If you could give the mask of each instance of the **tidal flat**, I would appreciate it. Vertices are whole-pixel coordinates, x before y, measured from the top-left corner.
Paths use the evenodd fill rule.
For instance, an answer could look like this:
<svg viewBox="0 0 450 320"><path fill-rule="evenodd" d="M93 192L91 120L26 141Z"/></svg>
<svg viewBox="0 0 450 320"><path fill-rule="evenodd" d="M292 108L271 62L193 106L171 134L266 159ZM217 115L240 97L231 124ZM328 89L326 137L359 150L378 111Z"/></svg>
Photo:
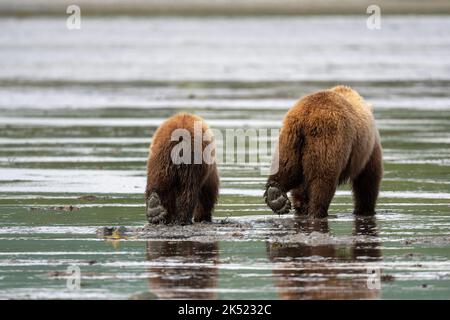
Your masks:
<svg viewBox="0 0 450 320"><path fill-rule="evenodd" d="M382 30L367 30L365 16L273 17L85 17L80 30L68 30L62 17L1 18L0 23L0 236L0 299L144 299L167 298L267 299L450 299L450 42L450 19L446 16L383 16ZM331 206L328 219L313 222L292 217L273 215L262 199L266 177L258 168L269 164L270 157L260 159L261 163L220 163L221 187L213 223L180 227L146 226L144 198L146 161L152 134L163 120L178 111L194 112L217 130L279 128L284 115L300 96L340 84L352 86L372 105L383 145L385 173L375 219L354 218L350 188L339 188ZM67 286L70 265L81 268L81 289L74 290ZM123 227L104 236L97 233L105 227ZM258 152L251 150L236 150L236 154Z"/></svg>

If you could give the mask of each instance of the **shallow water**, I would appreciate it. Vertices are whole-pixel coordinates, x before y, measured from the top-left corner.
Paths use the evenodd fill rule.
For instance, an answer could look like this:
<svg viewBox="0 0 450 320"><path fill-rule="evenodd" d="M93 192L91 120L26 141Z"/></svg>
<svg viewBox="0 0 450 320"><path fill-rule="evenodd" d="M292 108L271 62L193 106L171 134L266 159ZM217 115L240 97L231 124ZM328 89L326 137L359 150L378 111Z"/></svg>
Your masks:
<svg viewBox="0 0 450 320"><path fill-rule="evenodd" d="M83 18L81 31L68 31L63 18L0 19L0 278L0 298L136 298L376 298L450 298L450 59L449 17L427 17L383 17L381 31L366 30L364 17L254 18ZM329 219L314 223L273 216L261 200L265 178L255 164L221 164L221 196L215 212L216 224L174 228L166 227L141 233L113 234L105 238L95 232L101 226L126 226L130 231L145 225L143 194L145 186L145 164L151 135L162 120L177 111L192 111L204 117L213 128L279 128L284 113L301 95L341 83L354 86L373 106L384 149L385 173L376 219L353 219L350 190L346 187L339 189L332 204ZM81 267L81 290L69 290L66 285L68 265Z"/></svg>

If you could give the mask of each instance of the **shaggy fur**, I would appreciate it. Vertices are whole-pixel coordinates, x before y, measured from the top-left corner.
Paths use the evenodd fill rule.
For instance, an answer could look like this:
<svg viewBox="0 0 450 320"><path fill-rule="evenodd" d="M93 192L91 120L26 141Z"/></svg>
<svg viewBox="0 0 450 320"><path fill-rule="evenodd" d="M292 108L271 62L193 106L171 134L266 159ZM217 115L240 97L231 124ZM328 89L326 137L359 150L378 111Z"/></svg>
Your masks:
<svg viewBox="0 0 450 320"><path fill-rule="evenodd" d="M207 125L202 118L190 114L182 113L173 116L167 120L158 128L153 137L150 149L147 167L147 185L145 195L147 207L146 212L149 223L162 223L187 224L191 223L193 217L195 222L206 221L211 221L211 214L218 197L219 180L216 163L210 164L205 163L202 157L202 164L194 164L194 121L202 121L202 132L208 134L210 139L214 139ZM173 164L171 156L172 150L180 141L171 141L172 132L177 129L186 129L190 132L191 138L192 164ZM202 139L202 151L212 142Z"/></svg>
<svg viewBox="0 0 450 320"><path fill-rule="evenodd" d="M278 147L279 159L279 170L268 178L265 195L266 202L273 211L280 214L289 212L291 205L286 193L291 191L293 198L293 204L297 214L306 215L313 217L326 217L330 203L338 185L351 180L355 205L354 213L360 215L373 215L383 172L380 140L371 109L357 92L346 86L338 86L328 90L322 91L305 96L290 109L285 117L280 134Z"/></svg>

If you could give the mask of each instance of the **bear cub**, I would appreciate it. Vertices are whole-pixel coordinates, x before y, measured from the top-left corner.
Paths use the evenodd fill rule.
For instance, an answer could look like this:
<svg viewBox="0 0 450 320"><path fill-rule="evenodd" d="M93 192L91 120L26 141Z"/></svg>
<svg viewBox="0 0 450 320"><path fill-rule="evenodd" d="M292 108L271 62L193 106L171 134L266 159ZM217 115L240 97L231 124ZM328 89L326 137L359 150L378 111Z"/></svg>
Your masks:
<svg viewBox="0 0 450 320"><path fill-rule="evenodd" d="M217 168L214 156L214 138L211 131L203 119L197 116L185 113L180 113L169 118L157 129L152 139L147 166L147 184L145 193L146 207L146 213L149 223L178 224L191 224L193 218L195 222L211 221L212 212L218 197L219 180ZM209 160L204 154L210 155Z"/></svg>

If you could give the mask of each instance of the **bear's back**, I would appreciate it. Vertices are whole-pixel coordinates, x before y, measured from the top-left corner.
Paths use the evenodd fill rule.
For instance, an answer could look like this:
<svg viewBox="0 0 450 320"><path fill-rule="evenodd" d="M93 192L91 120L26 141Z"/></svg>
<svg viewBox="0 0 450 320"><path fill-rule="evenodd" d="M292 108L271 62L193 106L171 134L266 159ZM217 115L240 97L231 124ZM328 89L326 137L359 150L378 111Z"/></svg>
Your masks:
<svg viewBox="0 0 450 320"><path fill-rule="evenodd" d="M202 134L209 129L207 123L200 117L192 114L186 113L178 113L169 118L162 123L153 136L151 146L151 150L156 150L167 145L172 145L171 141L172 135L177 130L187 130L190 136L190 137L194 138L195 134L195 129L196 123L200 123L202 130L200 133Z"/></svg>
<svg viewBox="0 0 450 320"><path fill-rule="evenodd" d="M354 109L346 99L340 95L334 92L328 90L324 90L304 96L289 110L285 117L283 128L296 128L301 127L305 135L316 136L342 134L352 136L354 135L352 123L358 121L356 113Z"/></svg>
<svg viewBox="0 0 450 320"><path fill-rule="evenodd" d="M358 120L355 124L357 134L355 140L355 144L353 149L350 167L354 170L351 170L350 175L352 178L358 174L368 160L371 154L375 144L379 142L379 135L376 128L371 106L360 96L358 92L347 86L340 85L330 89L330 91L340 94L345 99L349 102L357 116L356 119Z"/></svg>
<svg viewBox="0 0 450 320"><path fill-rule="evenodd" d="M338 86L331 89L317 92L306 96L301 99L290 109L285 118L284 123L283 130L296 130L300 128L306 136L315 137L329 137L346 144L351 150L351 155L349 160L350 176L356 175L368 161L375 143L378 138L378 133L375 126L375 122L370 107L358 93L349 87L342 86Z"/></svg>

